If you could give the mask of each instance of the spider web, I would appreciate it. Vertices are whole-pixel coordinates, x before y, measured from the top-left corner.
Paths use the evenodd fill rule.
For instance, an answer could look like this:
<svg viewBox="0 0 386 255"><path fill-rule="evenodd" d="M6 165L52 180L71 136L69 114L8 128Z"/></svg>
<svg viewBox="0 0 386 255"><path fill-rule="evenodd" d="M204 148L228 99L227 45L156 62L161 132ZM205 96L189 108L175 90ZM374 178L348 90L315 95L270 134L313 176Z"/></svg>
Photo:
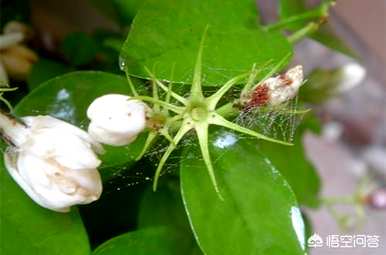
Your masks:
<svg viewBox="0 0 386 255"><path fill-rule="evenodd" d="M234 122L240 125L245 127L256 131L266 136L289 143L293 142L294 137L296 130L302 119L304 114L298 112L298 98L296 97L281 105L273 107L256 107L248 109L242 110L240 114L235 118Z"/></svg>
<svg viewBox="0 0 386 255"><path fill-rule="evenodd" d="M294 137L297 127L302 120L303 114L295 113L298 109L298 99L294 98L286 103L276 107L257 107L243 111L233 120L240 125L252 129L269 137L286 142L293 142ZM166 150L169 142L160 137L146 153L144 159L147 161L152 162L150 166L151 171L146 170L146 174L138 170L136 166L120 176L127 181L124 185L115 183L116 190L121 190L127 187L129 188L139 184L146 182L152 183L153 179L153 175L159 161L163 154ZM176 149L169 158L162 171L161 176L167 176L178 175L179 171L179 166L181 162L187 164L193 160L202 160L200 152L196 154L196 158L192 158L186 159L181 157L180 153L186 148L190 150L200 150L196 140L194 131L190 131L181 141ZM228 94L226 98L234 98L240 94L240 89L235 89ZM236 139L253 139L259 142L256 138L240 134ZM210 88L204 92L211 94L216 88ZM162 178L159 180L162 182Z"/></svg>
<svg viewBox="0 0 386 255"><path fill-rule="evenodd" d="M288 142L292 142L296 128L301 120L302 115L293 113L297 110L298 102L296 98L284 104L277 107L257 107L243 111L234 119L235 123L261 133L269 137ZM142 160L128 167L124 167L105 183L104 188L105 193L121 191L134 188L139 185L152 185L154 172L160 159L168 147L170 142L160 136L149 149ZM161 176L168 176L178 175L180 162L192 160L193 159L182 159L180 153L185 147L196 150L200 150L193 130L187 134L178 145L178 148L172 153L164 167ZM193 71L186 73L186 84L173 84L173 90L177 91L181 90L183 96L187 98L189 87L187 84L191 82ZM241 89L236 87L227 94L224 98L224 104L232 100L239 97ZM204 93L209 95L215 92L219 87L206 87ZM88 119L84 119L80 123L81 128L87 130ZM220 76L224 76L222 69L218 69L210 68L211 72L215 72ZM255 139L255 138L243 135L239 135L236 139ZM165 92L158 90L161 97L165 96ZM201 160L201 156L198 152L197 158L193 160ZM148 89L151 90L151 83L147 82ZM39 111L34 111L35 114L39 114ZM205 82L205 76L203 76L203 82Z"/></svg>

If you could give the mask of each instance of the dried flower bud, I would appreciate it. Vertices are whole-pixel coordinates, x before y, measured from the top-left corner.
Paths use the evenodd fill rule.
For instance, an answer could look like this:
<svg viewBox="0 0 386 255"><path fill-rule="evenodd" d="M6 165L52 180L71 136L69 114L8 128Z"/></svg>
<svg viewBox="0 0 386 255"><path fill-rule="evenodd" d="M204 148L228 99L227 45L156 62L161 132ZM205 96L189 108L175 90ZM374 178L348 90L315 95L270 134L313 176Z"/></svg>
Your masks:
<svg viewBox="0 0 386 255"><path fill-rule="evenodd" d="M147 105L138 100L130 100L129 96L114 94L108 94L94 100L90 105L87 111L87 116L91 121L88 130L89 134L97 141L106 144L117 146L127 145L135 140L138 134L144 130L146 126L146 117Z"/></svg>
<svg viewBox="0 0 386 255"><path fill-rule="evenodd" d="M297 94L300 87L303 83L303 71L302 66L297 66L285 72L285 74L270 78L264 81L258 86L256 87L251 96L250 100L247 104L247 108L253 107L269 105L273 106L281 104L295 97Z"/></svg>
<svg viewBox="0 0 386 255"><path fill-rule="evenodd" d="M100 160L97 157L94 151L102 149L98 143L94 142L88 134L82 130L67 123L49 116L41 116L27 117L23 118L25 126L8 117L1 114L0 118L4 136L13 144L4 154L6 168L12 177L29 196L37 203L43 207L60 212L65 212L69 211L70 207L77 204L87 204L96 200L100 197L102 190L102 183L97 168L100 164Z"/></svg>

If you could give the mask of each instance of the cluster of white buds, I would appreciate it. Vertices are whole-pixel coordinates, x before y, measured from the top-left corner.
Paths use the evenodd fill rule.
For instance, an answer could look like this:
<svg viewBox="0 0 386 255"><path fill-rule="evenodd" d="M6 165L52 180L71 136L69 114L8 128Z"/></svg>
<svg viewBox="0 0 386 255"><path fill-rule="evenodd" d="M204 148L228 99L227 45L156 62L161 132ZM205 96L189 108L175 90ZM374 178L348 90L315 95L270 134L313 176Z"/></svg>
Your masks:
<svg viewBox="0 0 386 255"><path fill-rule="evenodd" d="M2 134L11 145L4 154L5 166L12 177L29 196L37 203L43 207L60 212L68 212L71 206L78 204L86 204L95 201L100 197L102 190L102 182L97 168L101 163L96 154L102 150L101 146L82 130L65 122L49 116L43 116L23 117L19 123L13 118L1 113L0 122Z"/></svg>
<svg viewBox="0 0 386 255"><path fill-rule="evenodd" d="M128 96L117 94L108 94L94 100L90 105L87 111L87 115L90 120L90 124L88 128L89 134L98 142L114 146L121 146L126 145L134 141L138 135L146 128L146 118L147 106L141 101L132 99Z"/></svg>
<svg viewBox="0 0 386 255"><path fill-rule="evenodd" d="M294 67L290 69L284 74L269 78L260 83L254 90L252 93L248 103L247 102L247 107L253 107L270 105L271 106L275 106L283 103L295 97L297 94L300 87L303 83L303 69L300 65Z"/></svg>
<svg viewBox="0 0 386 255"><path fill-rule="evenodd" d="M29 196L37 203L43 207L60 212L68 212L71 206L79 204L87 204L96 200L100 197L102 190L102 182L97 168L101 163L96 154L104 150L98 142L115 146L126 145L134 141L138 134L146 128L146 119L147 105L138 100L131 100L129 96L112 94L95 99L88 108L87 115L91 121L88 129L89 133L65 122L49 116L32 116L22 118L20 122L8 115L0 112L0 128L2 137L11 145L4 154L5 166L12 177Z"/></svg>

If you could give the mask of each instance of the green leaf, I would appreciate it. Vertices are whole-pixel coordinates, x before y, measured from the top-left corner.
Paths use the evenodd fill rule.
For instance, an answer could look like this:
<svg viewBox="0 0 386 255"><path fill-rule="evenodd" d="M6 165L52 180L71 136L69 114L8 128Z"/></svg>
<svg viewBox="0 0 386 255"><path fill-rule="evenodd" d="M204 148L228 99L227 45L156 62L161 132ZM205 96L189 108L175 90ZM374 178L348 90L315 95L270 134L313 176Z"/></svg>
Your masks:
<svg viewBox="0 0 386 255"><path fill-rule="evenodd" d="M213 159L215 172L219 187L224 200L220 200L212 185L205 166L197 149L193 146L187 147L184 151L181 162L181 188L186 210L198 242L201 248L206 255L247 254L266 254L297 255L304 254L304 224L294 195L288 184L273 166L268 159L263 156L256 145L256 140L239 139L240 137L230 132L220 131L211 137L211 155Z"/></svg>
<svg viewBox="0 0 386 255"><path fill-rule="evenodd" d="M72 69L64 64L53 60L44 58L40 58L39 61L32 66L32 69L28 77L28 85L31 90L35 88L42 83L56 76L64 74L68 72L72 71Z"/></svg>
<svg viewBox="0 0 386 255"><path fill-rule="evenodd" d="M72 65L77 66L83 65L88 63L92 61L95 57L97 52L97 45L95 41L90 37L86 34L81 32L75 32L70 34L66 37L62 43L61 47L61 51L62 51L66 58Z"/></svg>
<svg viewBox="0 0 386 255"><path fill-rule="evenodd" d="M259 147L262 153L271 161L273 165L279 169L281 173L286 179L292 188L296 196L299 203L311 207L317 207L319 203L320 180L316 170L306 156L303 144L303 138L304 132L298 130L293 142L294 146L285 146L263 141L259 142Z"/></svg>
<svg viewBox="0 0 386 255"><path fill-rule="evenodd" d="M15 114L20 117L31 115L50 115L66 121L86 130L89 122L86 116L86 112L89 105L94 99L105 94L115 93L131 95L128 83L124 77L103 72L89 71L82 71L80 72L75 72L54 78L42 84L23 99L15 108ZM110 178L118 171L128 167L132 164L142 148L145 136L141 136L133 143L124 147L120 147L104 146L107 152L101 156L103 163L100 169L105 180Z"/></svg>
<svg viewBox="0 0 386 255"><path fill-rule="evenodd" d="M166 184L159 187L155 193L150 187L143 196L138 217L138 224L139 228L143 228L161 226L169 227L171 233L178 237L178 246L179 254L201 254L199 247L197 245L190 227L184 208L179 190L179 185L174 181L168 181Z"/></svg>
<svg viewBox="0 0 386 255"><path fill-rule="evenodd" d="M293 53L291 46L283 35L277 32L265 32L257 23L256 3L252 0L230 1L212 0L202 1L188 0L184 1L172 0L151 0L146 2L137 14L128 37L121 50L122 67L131 75L146 78L150 78L143 67L151 69L157 78L169 80L171 72L174 66L174 82L191 84L193 71L201 38L205 28L209 26L203 50L203 65L204 85L210 85L221 86L224 82L237 75L250 71L251 67L255 62L257 68L261 68L276 64L286 56ZM259 75L263 76L268 70L264 69Z"/></svg>
<svg viewBox="0 0 386 255"><path fill-rule="evenodd" d="M127 233L114 238L106 242L97 248L91 255L159 255L178 255L182 254L176 250L175 246L178 245L177 241L176 236L172 235L167 227L159 227L155 228L149 228Z"/></svg>
<svg viewBox="0 0 386 255"><path fill-rule="evenodd" d="M77 210L75 208L69 213L64 214L50 211L39 206L32 201L18 186L9 175L4 166L3 158L1 155L0 160L0 254L35 255L88 255L90 251L87 235Z"/></svg>

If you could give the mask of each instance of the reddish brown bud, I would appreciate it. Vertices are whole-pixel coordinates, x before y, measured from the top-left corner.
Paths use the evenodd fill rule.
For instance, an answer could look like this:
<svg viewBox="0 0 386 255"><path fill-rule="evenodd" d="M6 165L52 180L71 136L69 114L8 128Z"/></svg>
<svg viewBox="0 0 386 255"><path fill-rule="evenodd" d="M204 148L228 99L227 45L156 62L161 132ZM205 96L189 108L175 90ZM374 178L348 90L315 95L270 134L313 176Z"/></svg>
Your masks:
<svg viewBox="0 0 386 255"><path fill-rule="evenodd" d="M375 209L386 209L386 188L379 188L368 195L365 200L366 204Z"/></svg>

